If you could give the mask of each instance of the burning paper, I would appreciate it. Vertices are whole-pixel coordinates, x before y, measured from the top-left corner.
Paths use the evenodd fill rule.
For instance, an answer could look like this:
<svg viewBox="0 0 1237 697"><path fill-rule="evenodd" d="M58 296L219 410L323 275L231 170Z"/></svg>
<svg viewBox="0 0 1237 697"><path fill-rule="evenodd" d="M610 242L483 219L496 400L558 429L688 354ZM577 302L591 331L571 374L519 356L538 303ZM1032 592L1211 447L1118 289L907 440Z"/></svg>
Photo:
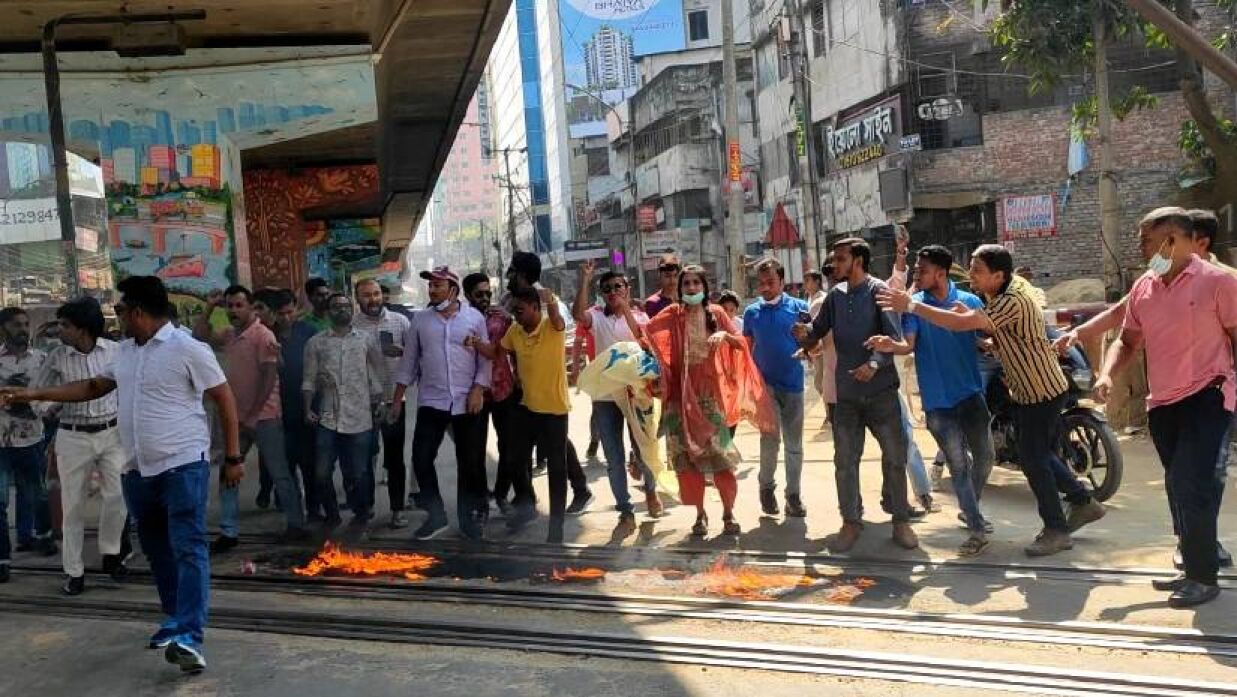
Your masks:
<svg viewBox="0 0 1237 697"><path fill-rule="evenodd" d="M409 553L389 553L385 552L363 553L344 550L328 541L317 555L302 567L294 567L293 572L298 575L314 577L330 573L353 576L368 576L385 575L400 576L409 580L421 580L425 578L421 573L438 564L438 559L429 555Z"/></svg>

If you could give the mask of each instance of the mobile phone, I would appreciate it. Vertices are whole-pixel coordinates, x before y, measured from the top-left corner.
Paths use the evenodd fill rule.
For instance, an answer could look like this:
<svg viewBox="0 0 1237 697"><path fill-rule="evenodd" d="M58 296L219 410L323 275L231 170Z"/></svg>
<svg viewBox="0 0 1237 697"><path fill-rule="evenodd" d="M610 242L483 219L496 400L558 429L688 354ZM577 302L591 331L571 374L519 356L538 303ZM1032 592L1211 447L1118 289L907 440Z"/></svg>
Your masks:
<svg viewBox="0 0 1237 697"><path fill-rule="evenodd" d="M394 345L394 336L392 332L388 331L381 331L379 334L380 344L385 347Z"/></svg>
<svg viewBox="0 0 1237 697"><path fill-rule="evenodd" d="M797 318L798 323L806 324L810 324L812 322L812 318L809 312L799 311Z"/></svg>
<svg viewBox="0 0 1237 697"><path fill-rule="evenodd" d="M895 239L899 242L904 244L909 242L910 237L909 232L904 225L899 224L895 226Z"/></svg>

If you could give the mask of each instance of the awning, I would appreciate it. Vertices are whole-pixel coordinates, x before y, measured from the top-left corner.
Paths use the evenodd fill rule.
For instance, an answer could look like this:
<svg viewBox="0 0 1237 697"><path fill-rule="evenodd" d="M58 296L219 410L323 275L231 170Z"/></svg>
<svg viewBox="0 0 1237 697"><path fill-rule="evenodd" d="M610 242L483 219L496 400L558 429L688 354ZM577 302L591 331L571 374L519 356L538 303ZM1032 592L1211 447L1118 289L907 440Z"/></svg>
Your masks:
<svg viewBox="0 0 1237 697"><path fill-rule="evenodd" d="M795 226L786 213L783 204L779 202L776 206L773 217L766 235L766 242L769 246L777 248L787 248L796 246L800 243L801 239Z"/></svg>

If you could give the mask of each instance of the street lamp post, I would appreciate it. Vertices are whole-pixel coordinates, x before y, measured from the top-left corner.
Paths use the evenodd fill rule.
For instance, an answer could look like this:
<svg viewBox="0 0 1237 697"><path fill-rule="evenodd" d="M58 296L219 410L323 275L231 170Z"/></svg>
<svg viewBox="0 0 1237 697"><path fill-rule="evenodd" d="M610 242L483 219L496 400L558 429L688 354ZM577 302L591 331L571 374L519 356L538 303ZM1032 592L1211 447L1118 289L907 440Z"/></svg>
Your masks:
<svg viewBox="0 0 1237 697"><path fill-rule="evenodd" d="M626 124L629 138L628 169L632 199L632 231L635 237L635 270L638 292L641 297L646 296L645 276L642 264L643 259L642 236L639 228L637 211L639 200L637 193L637 181L635 167L635 149L634 134L630 120ZM624 126L624 119L617 109L592 91L570 83L564 83L564 86L587 96L603 106L618 119L620 126Z"/></svg>

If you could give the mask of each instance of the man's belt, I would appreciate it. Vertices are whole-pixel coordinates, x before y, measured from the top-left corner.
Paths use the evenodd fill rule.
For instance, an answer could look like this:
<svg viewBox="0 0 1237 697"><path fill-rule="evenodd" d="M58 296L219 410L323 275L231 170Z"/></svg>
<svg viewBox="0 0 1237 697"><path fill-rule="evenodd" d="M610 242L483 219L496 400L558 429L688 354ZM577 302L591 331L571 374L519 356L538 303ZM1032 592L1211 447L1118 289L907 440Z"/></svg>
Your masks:
<svg viewBox="0 0 1237 697"><path fill-rule="evenodd" d="M113 428L117 425L117 419L114 418L106 422L97 424L71 424L62 422L59 426L60 429L74 432L78 432L90 434L101 432Z"/></svg>

